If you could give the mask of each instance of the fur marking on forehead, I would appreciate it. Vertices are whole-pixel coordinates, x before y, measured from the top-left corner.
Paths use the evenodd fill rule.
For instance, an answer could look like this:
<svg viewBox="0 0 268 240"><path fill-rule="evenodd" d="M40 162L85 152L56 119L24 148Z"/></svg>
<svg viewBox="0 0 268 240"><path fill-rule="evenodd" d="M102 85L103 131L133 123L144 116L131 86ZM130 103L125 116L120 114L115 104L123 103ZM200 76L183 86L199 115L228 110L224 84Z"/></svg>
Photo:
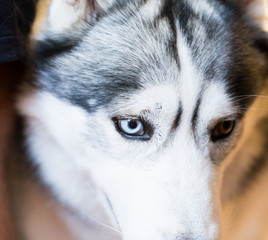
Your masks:
<svg viewBox="0 0 268 240"><path fill-rule="evenodd" d="M141 7L140 11L141 15L142 15L146 18L150 19L154 19L156 16L160 14L161 8L163 4L161 0L149 0Z"/></svg>

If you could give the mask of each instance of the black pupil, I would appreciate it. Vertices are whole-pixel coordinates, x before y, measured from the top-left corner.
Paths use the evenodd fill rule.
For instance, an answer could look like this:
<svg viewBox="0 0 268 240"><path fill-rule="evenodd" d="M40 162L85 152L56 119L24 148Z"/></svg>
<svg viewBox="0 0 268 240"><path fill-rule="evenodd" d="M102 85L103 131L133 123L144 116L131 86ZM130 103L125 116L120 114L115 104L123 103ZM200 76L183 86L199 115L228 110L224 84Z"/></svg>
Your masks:
<svg viewBox="0 0 268 240"><path fill-rule="evenodd" d="M133 129L137 128L138 125L136 120L129 120L128 124L129 128Z"/></svg>
<svg viewBox="0 0 268 240"><path fill-rule="evenodd" d="M226 130L224 131L228 131L231 127L232 122L230 121L226 121L224 122L223 123L223 128Z"/></svg>

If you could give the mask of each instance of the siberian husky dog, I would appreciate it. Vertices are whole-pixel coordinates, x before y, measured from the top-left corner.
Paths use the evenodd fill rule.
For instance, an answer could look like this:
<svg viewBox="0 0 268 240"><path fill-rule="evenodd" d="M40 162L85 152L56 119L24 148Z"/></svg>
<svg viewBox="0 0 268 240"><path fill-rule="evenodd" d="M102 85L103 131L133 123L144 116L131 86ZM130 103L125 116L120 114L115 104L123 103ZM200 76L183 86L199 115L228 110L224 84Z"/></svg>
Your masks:
<svg viewBox="0 0 268 240"><path fill-rule="evenodd" d="M252 127L253 131L249 132L245 122L248 108L252 108L254 99L265 88L268 71L267 67L268 49L267 37L253 20L241 1L211 0L52 0L46 22L41 32L36 38L30 49L31 75L25 82L18 100L18 108L24 120L24 145L27 149L28 160L21 165L29 167L27 174L14 184L12 192L19 239L35 240L48 239L89 239L100 240L109 239L138 240L207 240L232 239L224 236L220 202L222 167L226 165L227 157L240 162L227 167L231 173L223 178L223 201L228 202L238 194L245 196L245 188L260 174L268 174L263 169L267 164L268 129L265 114ZM261 239L247 235L236 240ZM242 137L247 144L246 149L240 144Z"/></svg>

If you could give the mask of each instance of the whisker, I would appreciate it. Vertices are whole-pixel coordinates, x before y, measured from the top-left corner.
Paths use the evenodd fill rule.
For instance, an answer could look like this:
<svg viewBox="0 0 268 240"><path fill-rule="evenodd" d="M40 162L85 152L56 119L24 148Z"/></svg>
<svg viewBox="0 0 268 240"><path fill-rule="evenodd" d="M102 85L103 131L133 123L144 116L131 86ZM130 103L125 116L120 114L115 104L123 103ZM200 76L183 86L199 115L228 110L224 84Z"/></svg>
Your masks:
<svg viewBox="0 0 268 240"><path fill-rule="evenodd" d="M241 98L246 97L246 98L253 97L259 97L268 98L268 96L267 95L253 94L251 95L242 95L234 97L233 96L234 100L236 98L240 98L243 97Z"/></svg>
<svg viewBox="0 0 268 240"><path fill-rule="evenodd" d="M241 96L235 97L233 98L234 102L236 102L246 99L253 97L265 99L268 99L268 96L262 95L245 95L243 96L242 94Z"/></svg>
<svg viewBox="0 0 268 240"><path fill-rule="evenodd" d="M268 108L240 108L243 110L264 110L268 111Z"/></svg>
<svg viewBox="0 0 268 240"><path fill-rule="evenodd" d="M118 236L122 236L122 231L119 230L102 222L99 220L90 216L86 213L84 213L84 216L88 218L92 221L93 221L98 224L110 230L114 231ZM85 183L88 188L89 192L90 190L92 194L96 195L98 194L95 188L94 188L89 184L87 179L84 179Z"/></svg>
<svg viewBox="0 0 268 240"><path fill-rule="evenodd" d="M233 228L240 224L242 221L243 220L238 220L234 221L234 220L237 216L237 212L238 206L237 208L238 203L237 202L233 202L232 206L228 215L226 219L225 229L224 230L229 232L230 233L234 232L237 229L231 229Z"/></svg>
<svg viewBox="0 0 268 240"><path fill-rule="evenodd" d="M122 234L122 232L117 229L102 222L94 218L90 218L90 219L104 227L115 232L121 236Z"/></svg>

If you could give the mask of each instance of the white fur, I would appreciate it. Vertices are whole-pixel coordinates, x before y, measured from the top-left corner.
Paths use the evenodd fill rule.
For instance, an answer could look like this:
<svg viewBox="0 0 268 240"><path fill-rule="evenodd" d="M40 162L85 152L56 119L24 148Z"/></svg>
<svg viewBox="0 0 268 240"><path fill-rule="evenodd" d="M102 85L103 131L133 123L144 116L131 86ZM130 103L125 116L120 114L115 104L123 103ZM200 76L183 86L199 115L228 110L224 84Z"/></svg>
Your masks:
<svg viewBox="0 0 268 240"><path fill-rule="evenodd" d="M183 114L181 124L172 138L170 134L170 128L175 118L179 105L179 92L183 90L189 92L188 85L168 85L149 87L134 95L128 103L121 103L108 112L101 110L89 115L83 110L60 100L45 92L32 92L21 100L20 108L22 113L28 117L28 142L34 159L40 166L40 172L44 181L48 183L61 201L70 206L82 216L89 219L100 217L95 210L101 204L113 219L102 192L109 197L120 225L125 240L148 239L161 240L191 233L195 236L202 236L207 239L215 239L218 234L216 205L212 204L214 200L215 184L213 184L216 172L213 168L208 155L208 148L202 149L198 148L189 130L190 126L189 117L197 97L197 88L187 99L189 110L185 109ZM125 139L116 131L111 118L115 113L128 115L141 115L155 125L155 132L150 142L142 142ZM217 98L224 95L224 89L212 85L205 93L204 104L207 98L219 99L210 108L210 112L217 112L216 116L201 107L201 116L206 123L215 117L221 117L217 111L218 103L229 104L225 97Z"/></svg>
<svg viewBox="0 0 268 240"><path fill-rule="evenodd" d="M145 18L152 19L159 14L159 12L161 8L162 2L159 0L150 0L141 8L140 12Z"/></svg>
<svg viewBox="0 0 268 240"><path fill-rule="evenodd" d="M213 18L217 20L221 20L222 18L214 8L211 3L207 1L193 0L194 1L189 1L189 2L196 13L203 14L211 18Z"/></svg>
<svg viewBox="0 0 268 240"><path fill-rule="evenodd" d="M89 8L87 0L52 0L51 3L44 31L45 33L54 34L58 34L63 32L70 31L75 28L79 28L79 26L82 26L84 22L90 20L95 17L95 13L92 8L90 16L89 12ZM97 8L101 8L104 12L115 0L96 0ZM42 39L42 36L37 36Z"/></svg>
<svg viewBox="0 0 268 240"><path fill-rule="evenodd" d="M181 81L179 81L180 87L180 94L184 108L191 110L186 112L188 115L188 121L191 121L192 112L194 111L194 107L200 95L201 91L202 75L197 71L191 58L191 54L185 42L183 35L179 33L179 35L177 39L178 51L179 57L181 61L181 67L180 76Z"/></svg>
<svg viewBox="0 0 268 240"><path fill-rule="evenodd" d="M76 24L86 19L87 11L87 2L84 0L52 0L48 15L46 27L45 31L49 31L52 33L58 33L63 32L70 29L71 28Z"/></svg>

